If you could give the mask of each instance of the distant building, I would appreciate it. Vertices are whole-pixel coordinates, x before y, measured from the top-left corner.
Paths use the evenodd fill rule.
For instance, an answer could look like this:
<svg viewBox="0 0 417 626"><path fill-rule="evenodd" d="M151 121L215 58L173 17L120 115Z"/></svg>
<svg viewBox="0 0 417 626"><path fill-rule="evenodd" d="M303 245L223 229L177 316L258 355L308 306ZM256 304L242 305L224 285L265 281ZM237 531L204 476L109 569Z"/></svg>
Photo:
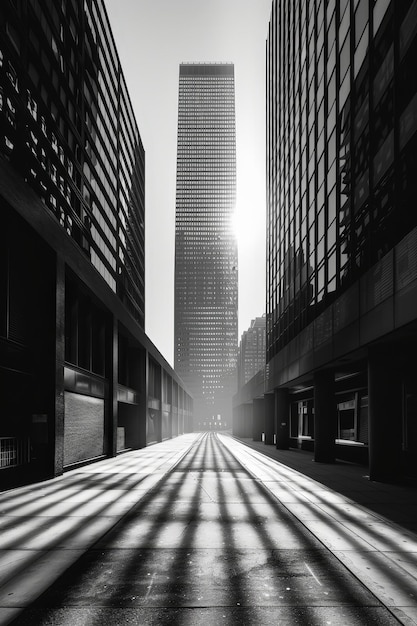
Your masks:
<svg viewBox="0 0 417 626"><path fill-rule="evenodd" d="M179 72L179 100L176 195L175 274L175 370L184 381L194 397L195 428L230 424L232 405L231 399L236 390L236 366L238 335L237 315L238 303L238 275L237 244L232 225L232 217L235 211L236 189L235 94L233 64L181 64Z"/></svg>
<svg viewBox="0 0 417 626"><path fill-rule="evenodd" d="M192 400L180 380L144 333L145 311L145 155L104 6L103 0L68 0L64 2L3 1L0 8L0 198L2 226L0 230L0 477L12 484L29 477L57 475L69 467L177 434L191 416Z"/></svg>
<svg viewBox="0 0 417 626"><path fill-rule="evenodd" d="M267 48L267 352L262 413L258 410L261 400L256 398L255 436L282 448L290 446L313 449L315 461L331 462L337 457L369 463L370 479L391 480L400 477L417 477L417 212L416 208L417 188L417 1L351 0L328 1L273 0ZM240 396L247 402L249 389ZM236 415L240 400L235 398Z"/></svg>
<svg viewBox="0 0 417 626"><path fill-rule="evenodd" d="M239 346L238 357L238 387L239 389L249 381L258 372L265 367L266 347L266 320L265 316L258 317L251 321L251 324L248 330L243 332Z"/></svg>

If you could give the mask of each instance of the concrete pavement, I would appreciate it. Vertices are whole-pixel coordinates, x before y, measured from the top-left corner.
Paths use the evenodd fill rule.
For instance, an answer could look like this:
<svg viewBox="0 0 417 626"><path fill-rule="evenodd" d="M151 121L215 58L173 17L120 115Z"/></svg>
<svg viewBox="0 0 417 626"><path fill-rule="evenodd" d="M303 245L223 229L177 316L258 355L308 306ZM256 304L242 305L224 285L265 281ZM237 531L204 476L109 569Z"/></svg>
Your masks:
<svg viewBox="0 0 417 626"><path fill-rule="evenodd" d="M392 484L370 481L367 472L367 468L360 465L340 460L336 460L334 464L317 463L313 461L313 452L298 449L282 450L277 450L274 445L268 445L248 439L237 439L251 448L321 483L326 487L351 499L356 503L361 505L410 530L417 532L417 486L404 483Z"/></svg>
<svg viewBox="0 0 417 626"><path fill-rule="evenodd" d="M257 624L417 624L417 535L358 504L353 500L227 436L211 434L190 434L67 473L56 480L0 493L0 623L33 624Z"/></svg>
<svg viewBox="0 0 417 626"><path fill-rule="evenodd" d="M248 467L292 514L340 560L392 613L403 624L417 624L417 536L416 532L417 490L410 487L370 482L363 467L342 462L332 465L313 463L311 454L297 451L279 451L273 447L243 439L244 444L235 451L236 456L243 465Z"/></svg>
<svg viewBox="0 0 417 626"><path fill-rule="evenodd" d="M198 435L190 434L163 443L70 471L54 479L0 493L0 624L7 624L42 593L90 547L121 519L178 462L195 440Z"/></svg>

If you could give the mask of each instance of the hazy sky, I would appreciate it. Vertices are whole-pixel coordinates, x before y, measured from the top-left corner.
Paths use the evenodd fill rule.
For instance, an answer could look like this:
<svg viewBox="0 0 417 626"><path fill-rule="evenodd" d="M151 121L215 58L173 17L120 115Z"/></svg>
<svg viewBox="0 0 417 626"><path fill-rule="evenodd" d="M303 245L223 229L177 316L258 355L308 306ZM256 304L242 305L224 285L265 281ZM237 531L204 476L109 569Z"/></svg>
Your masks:
<svg viewBox="0 0 417 626"><path fill-rule="evenodd" d="M235 64L236 121L237 141L237 220L239 251L239 338L254 317L262 315L265 310L265 47L272 0L105 0L109 17L146 154L146 333L169 362L173 365L174 308L175 186L179 64L183 62L231 62Z"/></svg>

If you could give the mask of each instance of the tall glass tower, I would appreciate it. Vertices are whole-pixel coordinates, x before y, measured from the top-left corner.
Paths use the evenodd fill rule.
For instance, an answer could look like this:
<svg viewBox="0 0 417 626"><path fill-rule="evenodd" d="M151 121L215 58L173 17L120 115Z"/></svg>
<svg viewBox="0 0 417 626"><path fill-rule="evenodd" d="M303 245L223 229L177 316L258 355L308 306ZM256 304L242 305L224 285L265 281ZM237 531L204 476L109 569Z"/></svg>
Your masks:
<svg viewBox="0 0 417 626"><path fill-rule="evenodd" d="M316 462L333 462L335 458L368 462L371 480L391 480L400 476L417 477L417 380L415 360L417 349L417 308L409 304L417 301L417 84L415 64L417 57L417 0L367 0L273 0L266 52L267 154L267 265L265 413L267 421L265 443L272 443L274 424L277 447L313 447Z"/></svg>
<svg viewBox="0 0 417 626"><path fill-rule="evenodd" d="M175 369L194 396L195 428L222 428L231 423L231 399L236 390L236 371L238 332L238 283L237 244L232 225L236 196L236 164L234 70L234 64L181 64L179 75L179 96L176 207L175 274Z"/></svg>

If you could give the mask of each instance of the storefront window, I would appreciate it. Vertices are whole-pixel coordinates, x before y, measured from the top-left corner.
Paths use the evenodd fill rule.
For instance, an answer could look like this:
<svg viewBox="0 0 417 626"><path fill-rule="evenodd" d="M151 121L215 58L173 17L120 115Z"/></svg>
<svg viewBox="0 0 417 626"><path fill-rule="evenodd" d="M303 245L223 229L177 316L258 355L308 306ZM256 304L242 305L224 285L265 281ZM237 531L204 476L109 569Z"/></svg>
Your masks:
<svg viewBox="0 0 417 626"><path fill-rule="evenodd" d="M356 421L355 398L338 404L338 438L341 439L353 441L356 439Z"/></svg>

